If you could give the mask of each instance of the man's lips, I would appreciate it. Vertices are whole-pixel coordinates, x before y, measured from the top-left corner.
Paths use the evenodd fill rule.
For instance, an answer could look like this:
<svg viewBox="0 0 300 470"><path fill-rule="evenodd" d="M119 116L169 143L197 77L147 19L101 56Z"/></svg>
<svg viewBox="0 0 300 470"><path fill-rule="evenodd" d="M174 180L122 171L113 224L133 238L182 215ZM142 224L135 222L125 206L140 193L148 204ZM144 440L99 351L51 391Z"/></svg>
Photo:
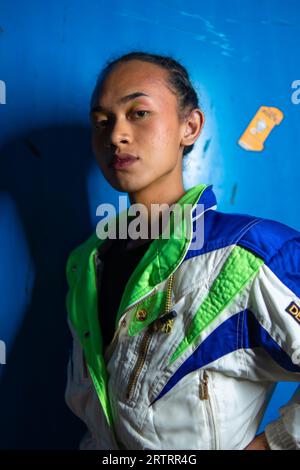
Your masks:
<svg viewBox="0 0 300 470"><path fill-rule="evenodd" d="M120 154L114 154L114 155L111 161L110 166L114 167L116 169L122 168L126 167L130 165L139 159L140 158L136 156L131 154L126 153L122 153Z"/></svg>

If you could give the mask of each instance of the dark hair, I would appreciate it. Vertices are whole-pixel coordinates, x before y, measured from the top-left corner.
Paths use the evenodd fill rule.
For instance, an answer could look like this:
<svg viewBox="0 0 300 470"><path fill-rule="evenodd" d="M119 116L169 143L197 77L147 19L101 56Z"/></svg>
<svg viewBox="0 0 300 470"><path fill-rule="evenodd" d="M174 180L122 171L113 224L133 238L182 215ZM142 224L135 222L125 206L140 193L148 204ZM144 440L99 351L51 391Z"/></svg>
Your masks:
<svg viewBox="0 0 300 470"><path fill-rule="evenodd" d="M186 112L189 112L193 109L199 107L198 96L191 82L187 71L184 66L170 56L165 56L138 51L133 51L108 61L98 76L97 81L91 100L91 103L96 93L110 73L117 64L134 60L139 60L156 64L168 71L167 84L171 89L171 91L177 95L178 109L177 108L179 119L181 120ZM184 156L193 150L194 144L186 146L183 151L183 156Z"/></svg>

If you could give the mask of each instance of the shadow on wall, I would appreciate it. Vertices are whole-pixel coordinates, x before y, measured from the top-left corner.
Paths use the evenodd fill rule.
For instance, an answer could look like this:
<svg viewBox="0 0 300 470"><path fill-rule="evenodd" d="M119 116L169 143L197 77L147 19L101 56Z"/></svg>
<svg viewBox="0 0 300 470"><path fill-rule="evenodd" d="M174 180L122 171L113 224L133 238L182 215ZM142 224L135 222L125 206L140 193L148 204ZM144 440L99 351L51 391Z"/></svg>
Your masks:
<svg viewBox="0 0 300 470"><path fill-rule="evenodd" d="M92 233L93 228L90 221L86 185L86 176L93 157L90 145L90 131L83 127L75 125L68 127L55 127L33 130L2 145L0 151L0 195L7 195L14 202L23 233L13 233L14 240L22 239L27 247L35 274L33 286L29 289L25 278L19 283L10 282L4 289L0 283L0 295L8 297L12 306L20 295L27 296L26 308L16 314L20 316L17 330L12 338L5 338L8 351L5 365L1 365L2 370L0 389L0 448L5 449L43 449L76 448L86 426L70 411L64 401L68 355L71 347L71 339L66 320L65 298L67 290L65 266L69 252ZM23 261L15 255L19 250L15 248L2 256L0 271L10 278L29 268L19 265ZM13 317L16 309L4 309L0 313L0 330L8 322L17 323ZM7 239L13 234L6 233ZM2 243L0 234L0 249Z"/></svg>

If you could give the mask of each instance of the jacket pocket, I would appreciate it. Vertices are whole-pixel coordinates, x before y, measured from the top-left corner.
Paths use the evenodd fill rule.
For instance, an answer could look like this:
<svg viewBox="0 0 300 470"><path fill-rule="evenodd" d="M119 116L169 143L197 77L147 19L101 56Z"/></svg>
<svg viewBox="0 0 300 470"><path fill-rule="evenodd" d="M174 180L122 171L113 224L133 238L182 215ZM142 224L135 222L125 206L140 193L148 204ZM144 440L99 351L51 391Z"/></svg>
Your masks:
<svg viewBox="0 0 300 470"><path fill-rule="evenodd" d="M212 383L211 377L206 369L202 370L201 368L200 373L200 378L199 397L203 402L209 427L209 431L211 436L211 450L220 450L220 442L217 420L216 399Z"/></svg>
<svg viewBox="0 0 300 470"><path fill-rule="evenodd" d="M168 392L164 394L148 407L148 414L143 427L139 432L145 437L148 432L154 448L158 449L179 450L206 450L211 449L212 445L211 440L211 431L208 421L206 405L199 397L199 388L200 384L199 375L199 368L187 374L176 383L172 387Z"/></svg>

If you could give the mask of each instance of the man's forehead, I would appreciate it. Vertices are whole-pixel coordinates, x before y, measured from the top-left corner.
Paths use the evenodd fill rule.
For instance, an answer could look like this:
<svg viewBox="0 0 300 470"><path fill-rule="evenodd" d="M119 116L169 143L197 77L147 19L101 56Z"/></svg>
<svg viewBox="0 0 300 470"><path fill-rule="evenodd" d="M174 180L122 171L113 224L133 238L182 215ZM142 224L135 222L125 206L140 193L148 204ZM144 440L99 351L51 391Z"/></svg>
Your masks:
<svg viewBox="0 0 300 470"><path fill-rule="evenodd" d="M161 85L165 85L165 77L161 76L147 73L143 72L144 73L126 75L120 76L114 80L105 82L103 87L101 95L104 97L111 93L116 95L116 92L119 98L128 94L132 93L138 89L146 94L157 94Z"/></svg>
<svg viewBox="0 0 300 470"><path fill-rule="evenodd" d="M115 77L119 82L123 78L139 81L144 80L157 80L165 78L167 74L167 70L157 64L151 63L152 62L134 60L132 61L120 63L113 68L107 78L111 78Z"/></svg>
<svg viewBox="0 0 300 470"><path fill-rule="evenodd" d="M103 97L107 90L116 89L125 95L133 90L144 88L145 90L148 88L152 90L160 84L164 84L168 74L166 70L156 64L136 60L118 64L113 70L112 70L103 83Z"/></svg>
<svg viewBox="0 0 300 470"><path fill-rule="evenodd" d="M156 99L158 100L166 90L162 86L167 87L163 77L147 77L143 80L139 80L136 76L130 83L118 83L115 87L108 84L100 90L99 88L94 95L93 105L100 105L104 108L112 102L118 105L122 105L134 99L138 100L144 98L155 100Z"/></svg>

